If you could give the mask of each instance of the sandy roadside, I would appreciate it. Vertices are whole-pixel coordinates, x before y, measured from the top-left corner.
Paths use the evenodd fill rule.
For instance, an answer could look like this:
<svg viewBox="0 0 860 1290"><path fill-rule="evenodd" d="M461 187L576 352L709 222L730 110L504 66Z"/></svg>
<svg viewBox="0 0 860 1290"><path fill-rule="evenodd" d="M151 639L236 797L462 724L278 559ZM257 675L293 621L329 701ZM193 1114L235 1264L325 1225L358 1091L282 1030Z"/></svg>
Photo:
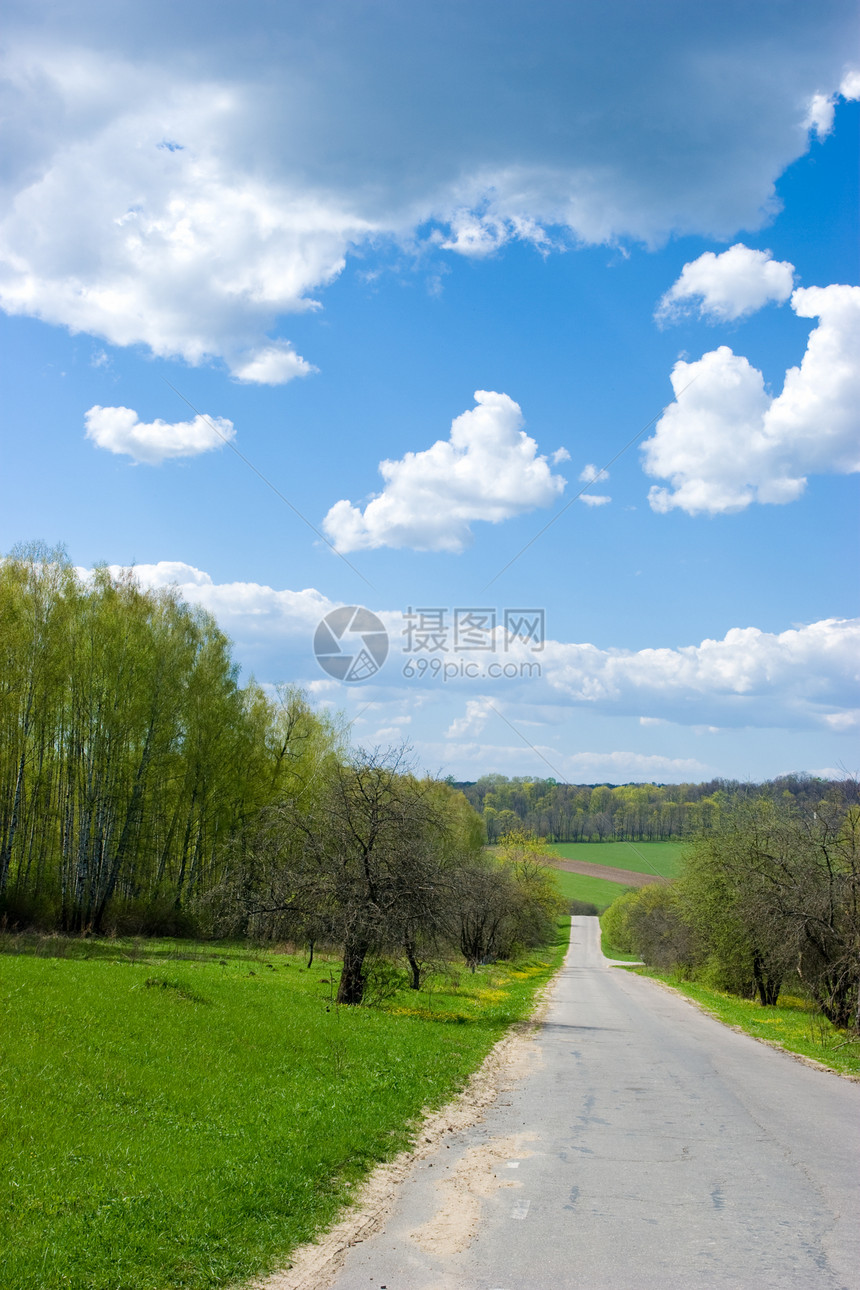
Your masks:
<svg viewBox="0 0 860 1290"><path fill-rule="evenodd" d="M421 1121L416 1147L373 1169L342 1219L317 1241L294 1249L289 1266L264 1280L252 1283L246 1290L325 1290L336 1276L350 1247L368 1238L382 1227L396 1199L399 1186L415 1164L434 1152L449 1133L465 1130L483 1121L485 1109L502 1093L512 1087L541 1061L540 1049L535 1042L547 1006L552 980L541 992L530 1020L516 1024L493 1048L470 1078L464 1090L451 1102ZM477 1152L458 1170L456 1203L449 1207L444 1231L428 1233L426 1238L458 1243L461 1226L473 1217L467 1198L470 1193L482 1194L491 1162Z"/></svg>

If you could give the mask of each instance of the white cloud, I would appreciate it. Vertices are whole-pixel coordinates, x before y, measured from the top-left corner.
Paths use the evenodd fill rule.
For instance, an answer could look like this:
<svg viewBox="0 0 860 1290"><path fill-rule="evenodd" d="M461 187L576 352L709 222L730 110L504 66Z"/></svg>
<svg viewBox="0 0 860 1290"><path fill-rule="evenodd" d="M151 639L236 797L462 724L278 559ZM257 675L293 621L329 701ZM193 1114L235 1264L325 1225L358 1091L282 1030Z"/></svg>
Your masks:
<svg viewBox="0 0 860 1290"><path fill-rule="evenodd" d="M57 127L54 145L11 194L0 227L0 305L7 313L30 315L98 336L118 346L145 343L155 355L181 358L193 364L220 357L239 379L277 385L314 369L282 342L265 342L265 333L281 314L317 307L309 293L338 276L353 236L365 237L370 227L306 188L297 191L275 178L266 181L235 163L224 146L243 116L242 94L226 84L170 82L161 71L124 61L113 64L80 50L74 58L56 54L11 73L12 85L31 109L30 95L44 95L79 128L66 139ZM164 146L165 125L184 145Z"/></svg>
<svg viewBox="0 0 860 1290"><path fill-rule="evenodd" d="M844 713L856 707L860 667L860 620L827 619L780 633L767 633L753 627L730 629L722 640L706 639L696 646L640 650L600 649L590 645L549 641L541 658L543 676L549 687L574 703L640 718L658 717L686 725L821 725L838 728Z"/></svg>
<svg viewBox="0 0 860 1290"><path fill-rule="evenodd" d="M454 719L446 732L446 738L460 739L467 736L476 736L482 733L487 723L494 714L492 710L492 700L486 697L467 700L465 710L462 716Z"/></svg>
<svg viewBox="0 0 860 1290"><path fill-rule="evenodd" d="M314 589L296 591L275 589L267 585L250 582L215 583L209 574L181 561L160 561L152 564L138 564L132 567L135 577L144 586L156 589L175 586L186 600L212 613L223 630L245 644L266 638L278 647L299 645L310 650L311 635L322 617L336 606L324 594ZM109 566L114 574L122 572L122 566Z"/></svg>
<svg viewBox="0 0 860 1290"><path fill-rule="evenodd" d="M777 207L775 180L808 147L808 129L822 129L841 76L853 19L836 12L824 20L807 6L751 8L740 24L690 9L683 23L670 22L640 4L625 7L626 56L617 43L618 9L597 5L528 10L509 0L493 6L493 58L474 58L487 33L482 6L460 6L455 23L440 22L422 6L346 6L332 24L324 5L285 5L256 16L227 2L216 19L191 0L177 22L175 6L152 0L145 25L127 7L60 6L48 0L36 9L20 6L7 22L9 121L0 241L0 303L3 309L194 363L222 358L234 373L259 372L263 382L299 375L295 363L262 358L279 315L313 307L313 295L337 277L351 251L424 242L450 253L484 257L516 238L538 247L635 241L656 245L676 233L723 237L766 223ZM803 104L819 103L805 122Z"/></svg>
<svg viewBox="0 0 860 1290"><path fill-rule="evenodd" d="M611 496L607 495L591 494L586 492L581 495L579 500L589 506L593 507L597 507L605 505L611 502Z"/></svg>
<svg viewBox="0 0 860 1290"><path fill-rule="evenodd" d="M124 407L103 407L96 405L85 413L86 436L99 447L113 453L131 456L136 461L154 465L170 459L194 456L223 447L224 441L235 438L233 423L229 419L199 415L192 421L171 424L158 419L151 423L141 422L134 410Z"/></svg>
<svg viewBox="0 0 860 1290"><path fill-rule="evenodd" d="M392 644L391 658L373 683L348 692L361 695L361 707L384 698L387 710L379 719L387 725L408 724L409 713L440 705L440 693L464 695L466 708L449 726L447 738L476 737L494 717L493 706L509 712L511 702L527 704L528 721L565 727L570 723L564 711L572 706L614 716L629 716L640 726L674 725L731 728L755 726L823 730L839 735L850 730L860 709L860 619L828 619L773 634L753 627L731 628L723 638L675 648L630 650L549 639L537 654L523 641L507 641L506 660L540 662L541 676L494 685L488 694L486 678L418 686L401 678L402 611L369 606L384 619ZM308 677L311 690L343 703L344 688L321 676L312 655L314 628L336 604L313 587L298 592L250 582L215 583L209 574L183 562L163 561L133 567L139 582L155 588L176 585L187 600L210 611L235 642L245 664L251 656L259 678L275 680ZM517 726L526 722L514 713Z"/></svg>
<svg viewBox="0 0 860 1290"><path fill-rule="evenodd" d="M836 96L816 93L811 98L805 123L807 129L815 133L820 140L825 137L832 131L835 114Z"/></svg>
<svg viewBox="0 0 860 1290"><path fill-rule="evenodd" d="M648 496L652 508L662 513L678 507L691 514L740 511L753 502L780 504L795 500L804 490L808 473L852 473L860 470L860 287L833 285L798 289L792 295L792 307L799 316L821 320L811 334L801 365L788 369L781 394L773 399L766 391L762 373L725 345L704 355L697 363L677 362L671 377L677 398L658 423L655 435L643 445L644 469L652 477L670 479L673 489L653 485Z"/></svg>
<svg viewBox="0 0 860 1290"><path fill-rule="evenodd" d="M712 772L709 766L694 758L675 758L658 754L645 754L633 751L586 751L569 754L549 745L535 744L531 751L524 743L496 744L452 741L442 744L424 744L425 755L436 756L449 763L453 761L477 775L486 774L489 767L495 772L521 776L527 766L529 773L537 777L555 776L570 783L679 782L697 782Z"/></svg>
<svg viewBox="0 0 860 1290"><path fill-rule="evenodd" d="M475 391L476 407L453 419L450 439L437 441L428 450L407 453L400 461L382 461L379 468L385 482L385 490L366 505L364 512L345 499L337 502L324 518L323 527L339 552L386 546L460 553L472 539L470 523L474 521L499 522L541 506L548 506L560 496L566 483L561 476L553 474L545 456L538 455L537 443L522 430L523 420L520 406L504 393Z"/></svg>
<svg viewBox="0 0 860 1290"><path fill-rule="evenodd" d="M580 481L586 483L590 483L600 478L609 479L609 472L605 470L602 471L593 464L589 463L584 467L579 476Z"/></svg>
<svg viewBox="0 0 860 1290"><path fill-rule="evenodd" d="M850 711L829 714L823 718L825 723L832 730L837 731L860 730L860 708Z"/></svg>
<svg viewBox="0 0 860 1290"><path fill-rule="evenodd" d="M850 70L844 77L840 85L840 94L847 100L855 100L860 99L860 70Z"/></svg>
<svg viewBox="0 0 860 1290"><path fill-rule="evenodd" d="M771 301L782 304L789 298L793 285L794 267L790 262L773 260L770 251L754 250L738 242L728 250L718 255L708 251L694 261L685 264L679 278L661 300L655 315L660 322L673 322L689 310L692 302L698 301L698 316L718 321L729 321L750 315Z"/></svg>
<svg viewBox="0 0 860 1290"><path fill-rule="evenodd" d="M272 385L282 385L295 378L307 375L319 370L298 355L288 343L277 343L265 347L244 361L236 363L233 367L233 374L242 382Z"/></svg>

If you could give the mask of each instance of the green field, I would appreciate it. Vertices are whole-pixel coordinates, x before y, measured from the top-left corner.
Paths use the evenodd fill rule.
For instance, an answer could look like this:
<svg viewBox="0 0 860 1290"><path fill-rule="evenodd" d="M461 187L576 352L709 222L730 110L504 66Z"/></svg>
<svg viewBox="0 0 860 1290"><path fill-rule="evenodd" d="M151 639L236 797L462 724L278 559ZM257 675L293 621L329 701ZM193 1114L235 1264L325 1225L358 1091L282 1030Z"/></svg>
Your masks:
<svg viewBox="0 0 860 1290"><path fill-rule="evenodd" d="M609 866L644 873L656 873L664 877L673 878L678 876L684 844L679 842L599 842L595 843L565 843L547 844L546 850L565 859Z"/></svg>
<svg viewBox="0 0 860 1290"><path fill-rule="evenodd" d="M339 964L324 957L307 970L303 957L222 944L5 938L0 951L0 1132L0 1284L7 1290L199 1290L243 1281L282 1264L289 1250L331 1221L365 1171L408 1144L422 1110L452 1098L510 1023L528 1014L535 989L549 979L567 947L566 925L556 945L520 961L436 977L419 994L404 988L404 977L380 970L374 1007L338 1008L333 1002Z"/></svg>
<svg viewBox="0 0 860 1290"><path fill-rule="evenodd" d="M784 993L775 1007L764 1007L757 1001L743 999L696 983L682 980L673 975L646 968L629 969L662 980L697 1003L724 1023L738 1027L748 1034L780 1045L789 1051L811 1058L839 1072L860 1075L860 1041L835 1028L807 1001Z"/></svg>
<svg viewBox="0 0 860 1290"><path fill-rule="evenodd" d="M628 888L617 883L561 870L552 870L559 889L565 899L593 903L600 913Z"/></svg>

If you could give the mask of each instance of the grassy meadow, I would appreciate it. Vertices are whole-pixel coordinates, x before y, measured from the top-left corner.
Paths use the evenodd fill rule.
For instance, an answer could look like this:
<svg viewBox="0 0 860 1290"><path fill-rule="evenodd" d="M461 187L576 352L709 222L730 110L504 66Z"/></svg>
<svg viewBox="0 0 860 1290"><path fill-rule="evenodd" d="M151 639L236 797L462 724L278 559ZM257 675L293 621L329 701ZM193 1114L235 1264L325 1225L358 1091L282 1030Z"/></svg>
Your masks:
<svg viewBox="0 0 860 1290"><path fill-rule="evenodd" d="M679 871L683 843L646 842L642 843L605 842L601 843L566 843L546 844L545 850L563 859L616 868L621 868L643 873L656 873L668 878L676 876ZM556 869L555 874L558 887L565 899L592 903L601 914L616 898L628 889L621 883Z"/></svg>
<svg viewBox="0 0 860 1290"><path fill-rule="evenodd" d="M683 842L611 842L556 843L547 845L545 849L563 859L630 870L641 873L655 873L670 879L678 876L684 847Z"/></svg>
<svg viewBox="0 0 860 1290"><path fill-rule="evenodd" d="M283 1264L289 1250L329 1223L366 1171L408 1144L422 1110L452 1098L510 1023L528 1015L536 989L549 979L567 947L566 921L556 944L513 963L436 975L420 993L408 989L403 975L382 968L373 983L370 1006L339 1008L333 1002L340 963L324 955L308 970L303 956L230 944L5 936L0 944L0 1100L3 1150L0 1159L0 1284L6 1290L196 1290L235 1284Z"/></svg>
<svg viewBox="0 0 860 1290"><path fill-rule="evenodd" d="M593 904L600 913L619 896L627 890L625 886L609 881L559 870L553 870L554 876L559 890L565 899L583 901Z"/></svg>

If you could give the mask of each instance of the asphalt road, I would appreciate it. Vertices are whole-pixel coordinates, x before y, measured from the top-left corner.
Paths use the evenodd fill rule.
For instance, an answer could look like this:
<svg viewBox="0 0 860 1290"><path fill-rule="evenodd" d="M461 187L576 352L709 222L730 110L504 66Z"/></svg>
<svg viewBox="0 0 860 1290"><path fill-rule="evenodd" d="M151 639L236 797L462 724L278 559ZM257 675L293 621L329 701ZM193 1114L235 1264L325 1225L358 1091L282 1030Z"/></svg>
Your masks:
<svg viewBox="0 0 860 1290"><path fill-rule="evenodd" d="M657 984L609 966L600 952L597 919L575 917L571 947L526 1076L496 1101L481 1124L455 1136L415 1166L383 1231L351 1249L333 1290L535 1290L573 1287L594 1290L852 1290L860 1288L860 1208L858 1192L860 1085L810 1067L722 1026Z"/></svg>

